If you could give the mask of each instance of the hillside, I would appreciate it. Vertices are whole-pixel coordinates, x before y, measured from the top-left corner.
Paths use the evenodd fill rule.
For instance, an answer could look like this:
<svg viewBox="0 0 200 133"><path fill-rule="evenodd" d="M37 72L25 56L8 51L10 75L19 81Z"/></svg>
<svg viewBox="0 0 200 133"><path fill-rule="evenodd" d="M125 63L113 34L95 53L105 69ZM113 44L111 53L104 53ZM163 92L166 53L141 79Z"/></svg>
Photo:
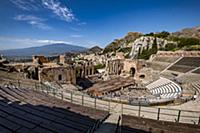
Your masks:
<svg viewBox="0 0 200 133"><path fill-rule="evenodd" d="M150 54L154 54L158 51L156 50L168 50L164 48L168 47L170 45L175 46L178 44L174 41L170 41L165 39L152 36L143 36L137 39L132 43L132 47L129 57L134 58L138 58L147 59L152 55Z"/></svg>
<svg viewBox="0 0 200 133"><path fill-rule="evenodd" d="M150 54L154 54L159 50L167 51L186 50L200 50L200 25L196 27L190 28L186 28L182 30L172 33L166 32L168 31L157 32L153 32L146 34L144 34L136 32L129 32L125 37L120 39L116 39L105 47L104 52L104 53L119 52L124 52L126 56L126 57L137 58L147 59L152 55ZM153 46L154 43L154 50L152 50Z"/></svg>
<svg viewBox="0 0 200 133"><path fill-rule="evenodd" d="M190 28L186 28L176 32L172 33L172 35L178 37L182 37L191 38L192 37L193 38L200 39L200 26L195 26L197 27Z"/></svg>
<svg viewBox="0 0 200 133"><path fill-rule="evenodd" d="M131 32L127 33L127 35L124 35L126 36L120 39L116 39L105 47L104 52L105 53L115 51L119 49L120 48L124 48L133 46L132 45L131 43L133 42L138 38L142 36L142 33L136 32Z"/></svg>
<svg viewBox="0 0 200 133"><path fill-rule="evenodd" d="M103 49L98 46L95 46L90 48L85 52L89 54L95 53L98 53L102 51Z"/></svg>
<svg viewBox="0 0 200 133"><path fill-rule="evenodd" d="M36 47L32 47L20 49L1 50L0 49L0 54L2 54L6 56L26 56L39 55L43 55L48 56L62 54L68 52L77 52L86 50L88 50L84 47L73 45L61 43L56 43L58 44L53 44L47 45Z"/></svg>

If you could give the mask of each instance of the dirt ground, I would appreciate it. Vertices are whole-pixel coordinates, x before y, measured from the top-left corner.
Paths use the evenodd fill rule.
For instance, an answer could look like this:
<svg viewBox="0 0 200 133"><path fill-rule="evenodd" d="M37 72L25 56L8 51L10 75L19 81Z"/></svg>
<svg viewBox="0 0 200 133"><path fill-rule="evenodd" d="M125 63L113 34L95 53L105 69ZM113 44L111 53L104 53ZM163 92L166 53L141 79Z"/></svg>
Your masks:
<svg viewBox="0 0 200 133"><path fill-rule="evenodd" d="M123 115L122 118L122 129L121 127L122 133L200 133L200 125L185 124L181 123L167 122L163 121L159 121L150 119L146 119L132 116Z"/></svg>

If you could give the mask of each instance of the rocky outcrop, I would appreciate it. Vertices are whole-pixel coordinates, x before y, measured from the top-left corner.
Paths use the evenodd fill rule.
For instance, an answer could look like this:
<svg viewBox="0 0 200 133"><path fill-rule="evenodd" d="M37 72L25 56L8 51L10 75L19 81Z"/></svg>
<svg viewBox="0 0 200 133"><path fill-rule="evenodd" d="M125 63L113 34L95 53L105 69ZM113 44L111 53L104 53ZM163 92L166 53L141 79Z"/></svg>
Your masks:
<svg viewBox="0 0 200 133"><path fill-rule="evenodd" d="M121 48L125 48L133 46L130 44L138 38L142 36L142 33L136 32L128 32L126 36L120 39L116 39L105 47L104 52L105 53L109 52L116 51Z"/></svg>
<svg viewBox="0 0 200 133"><path fill-rule="evenodd" d="M141 52L145 49L151 49L154 43L158 44L157 45L157 47L158 49L163 48L167 45L165 44L173 43L177 43L175 42L166 40L161 38L157 38L149 36L143 36L137 39L133 42L132 43L132 49L130 53L130 57L132 58L136 58L139 53L143 53Z"/></svg>
<svg viewBox="0 0 200 133"><path fill-rule="evenodd" d="M142 33L136 32L129 32L124 38L124 45L123 43L122 47L131 47L132 46L131 43L135 41L135 40L143 35Z"/></svg>

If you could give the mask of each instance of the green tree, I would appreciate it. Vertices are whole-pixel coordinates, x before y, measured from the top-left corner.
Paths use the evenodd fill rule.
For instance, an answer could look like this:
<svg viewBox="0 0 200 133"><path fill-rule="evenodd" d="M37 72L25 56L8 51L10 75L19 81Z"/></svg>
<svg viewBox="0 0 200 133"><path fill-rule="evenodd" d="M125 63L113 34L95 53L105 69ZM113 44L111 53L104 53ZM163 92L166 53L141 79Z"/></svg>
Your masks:
<svg viewBox="0 0 200 133"><path fill-rule="evenodd" d="M97 64L95 67L95 69L101 69L105 67L105 64Z"/></svg>
<svg viewBox="0 0 200 133"><path fill-rule="evenodd" d="M151 49L147 48L142 51L142 52L138 54L138 58L141 59L149 59L149 58L152 54L156 54L158 49L157 46L157 40L155 36L152 46L152 48Z"/></svg>
<svg viewBox="0 0 200 133"><path fill-rule="evenodd" d="M151 50L152 54L156 54L158 49L157 44L157 38L155 36L154 41L152 45L152 49Z"/></svg>
<svg viewBox="0 0 200 133"><path fill-rule="evenodd" d="M178 47L181 47L195 45L200 45L200 40L195 38L179 38Z"/></svg>
<svg viewBox="0 0 200 133"><path fill-rule="evenodd" d="M151 32L147 34L145 34L145 36L149 36L161 38L165 38L169 37L170 33L166 31L163 31L159 33L155 33Z"/></svg>
<svg viewBox="0 0 200 133"><path fill-rule="evenodd" d="M170 34L170 33L166 31L162 31L162 32L155 34L155 37L162 38L167 38Z"/></svg>

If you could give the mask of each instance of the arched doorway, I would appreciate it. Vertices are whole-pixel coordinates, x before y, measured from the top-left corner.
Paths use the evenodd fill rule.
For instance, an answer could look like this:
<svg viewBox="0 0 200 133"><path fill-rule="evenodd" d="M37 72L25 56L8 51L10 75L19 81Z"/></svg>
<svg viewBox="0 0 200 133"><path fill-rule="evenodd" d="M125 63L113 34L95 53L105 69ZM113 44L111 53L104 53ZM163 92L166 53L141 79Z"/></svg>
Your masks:
<svg viewBox="0 0 200 133"><path fill-rule="evenodd" d="M83 77L82 71L84 70L80 69L79 73L79 77Z"/></svg>
<svg viewBox="0 0 200 133"><path fill-rule="evenodd" d="M58 75L58 80L61 81L62 79L62 75L60 75L62 74Z"/></svg>
<svg viewBox="0 0 200 133"><path fill-rule="evenodd" d="M145 77L145 75L143 74L138 77L144 79Z"/></svg>
<svg viewBox="0 0 200 133"><path fill-rule="evenodd" d="M92 70L92 68L90 68L90 75L93 75Z"/></svg>
<svg viewBox="0 0 200 133"><path fill-rule="evenodd" d="M135 68L133 67L130 68L130 73L133 78L135 74Z"/></svg>

